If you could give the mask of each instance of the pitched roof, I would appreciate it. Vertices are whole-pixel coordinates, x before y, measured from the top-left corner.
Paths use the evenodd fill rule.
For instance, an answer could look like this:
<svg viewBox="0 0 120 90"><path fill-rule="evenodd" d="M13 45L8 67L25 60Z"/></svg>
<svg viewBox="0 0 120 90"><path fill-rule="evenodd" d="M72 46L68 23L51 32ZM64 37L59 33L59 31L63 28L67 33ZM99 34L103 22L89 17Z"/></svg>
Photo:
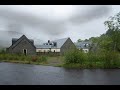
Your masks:
<svg viewBox="0 0 120 90"><path fill-rule="evenodd" d="M12 38L12 44L14 44L18 39L19 38ZM30 42L34 44L34 40L30 39L29 40Z"/></svg>
<svg viewBox="0 0 120 90"><path fill-rule="evenodd" d="M36 45L36 48L61 48L65 42L66 42L68 38L62 38L64 39L60 39L52 41L51 42L51 43L56 42L57 45L56 46L46 45Z"/></svg>
<svg viewBox="0 0 120 90"><path fill-rule="evenodd" d="M66 42L68 38L62 38L64 39L60 39L52 41L50 42L56 42L57 44L57 48L61 48L65 42Z"/></svg>
<svg viewBox="0 0 120 90"><path fill-rule="evenodd" d="M22 36L18 39L14 38L13 40L15 40L15 43L9 47L10 49L10 47L13 48L17 46L25 37L31 45L36 48L30 40L31 39L29 39L24 35Z"/></svg>
<svg viewBox="0 0 120 90"><path fill-rule="evenodd" d="M36 45L35 44L36 48L42 48L40 49L44 48L42 49L48 49L52 47L49 45Z"/></svg>
<svg viewBox="0 0 120 90"><path fill-rule="evenodd" d="M89 48L89 46L85 47L85 44L90 44L91 46L91 42L89 41L81 41L83 42L79 42L75 43L76 47L85 49Z"/></svg>

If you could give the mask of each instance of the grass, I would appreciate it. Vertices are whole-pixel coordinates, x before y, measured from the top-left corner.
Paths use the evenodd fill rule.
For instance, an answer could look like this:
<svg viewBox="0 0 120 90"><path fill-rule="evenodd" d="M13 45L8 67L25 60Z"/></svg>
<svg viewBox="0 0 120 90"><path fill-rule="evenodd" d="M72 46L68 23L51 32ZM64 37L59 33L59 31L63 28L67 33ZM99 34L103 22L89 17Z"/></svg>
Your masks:
<svg viewBox="0 0 120 90"><path fill-rule="evenodd" d="M28 56L20 55L0 53L0 61L3 62L19 63L26 64L45 65L48 66L62 67L67 68L90 68L94 69L99 68L120 68L120 54L117 52L107 52L109 51L104 52L100 52L94 53L90 52L88 53L84 53L80 51L72 50L74 51L69 51L69 52L64 55L66 56L55 56L57 57L53 56Z"/></svg>
<svg viewBox="0 0 120 90"><path fill-rule="evenodd" d="M3 53L5 54L1 53L0 54L0 61L3 62L17 63L28 64L42 65L53 66L61 66L62 63L63 65L63 57L59 56L54 57L52 56L28 56L13 54L7 54Z"/></svg>
<svg viewBox="0 0 120 90"><path fill-rule="evenodd" d="M35 62L27 60L1 60L1 62L5 62L16 63L28 64L41 65L49 66L62 67L63 63L63 57L59 56L55 57L47 57L47 61L35 61Z"/></svg>
<svg viewBox="0 0 120 90"><path fill-rule="evenodd" d="M56 57L48 57L47 64L48 62L48 65L54 66L58 66L62 64L63 64L64 58L65 57L58 56Z"/></svg>
<svg viewBox="0 0 120 90"><path fill-rule="evenodd" d="M8 62L17 63L30 64L43 64L47 62L47 57L45 56L27 56L23 55L9 54L0 54L0 61L3 62Z"/></svg>

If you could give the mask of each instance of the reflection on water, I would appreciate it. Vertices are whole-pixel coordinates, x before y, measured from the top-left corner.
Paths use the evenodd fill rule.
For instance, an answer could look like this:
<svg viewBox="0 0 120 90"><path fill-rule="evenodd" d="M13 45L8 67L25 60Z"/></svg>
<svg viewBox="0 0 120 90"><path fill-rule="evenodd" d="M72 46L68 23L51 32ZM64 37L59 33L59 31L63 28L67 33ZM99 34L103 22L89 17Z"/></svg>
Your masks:
<svg viewBox="0 0 120 90"><path fill-rule="evenodd" d="M0 85L19 85L17 84L24 85L92 85L103 84L114 85L112 84L119 85L120 83L120 77L119 79L120 73L120 69L66 69L59 67L46 66L36 65L19 64L7 63L0 63Z"/></svg>

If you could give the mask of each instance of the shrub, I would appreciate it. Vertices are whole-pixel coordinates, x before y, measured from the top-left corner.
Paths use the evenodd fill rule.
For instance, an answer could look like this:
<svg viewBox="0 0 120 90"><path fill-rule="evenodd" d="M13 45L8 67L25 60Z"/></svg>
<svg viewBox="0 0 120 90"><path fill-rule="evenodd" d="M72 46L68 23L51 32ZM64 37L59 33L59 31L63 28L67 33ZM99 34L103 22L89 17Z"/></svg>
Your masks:
<svg viewBox="0 0 120 90"><path fill-rule="evenodd" d="M120 54L117 52L103 50L95 52L96 53L92 52L87 53L87 54L77 50L73 50L68 52L65 54L65 65L68 65L72 67L71 65L75 64L74 66L77 64L79 64L83 66L83 67L92 68L118 68L120 65Z"/></svg>
<svg viewBox="0 0 120 90"><path fill-rule="evenodd" d="M37 56L32 56L32 61L35 62L38 60Z"/></svg>
<svg viewBox="0 0 120 90"><path fill-rule="evenodd" d="M105 57L103 63L104 61L104 68L114 68L119 67L120 60L119 55L119 53L115 52L105 52Z"/></svg>
<svg viewBox="0 0 120 90"><path fill-rule="evenodd" d="M69 52L65 53L65 63L67 64L74 63L78 63L82 64L86 59L86 57L85 53L84 53L81 51L74 49L76 50L67 51Z"/></svg>

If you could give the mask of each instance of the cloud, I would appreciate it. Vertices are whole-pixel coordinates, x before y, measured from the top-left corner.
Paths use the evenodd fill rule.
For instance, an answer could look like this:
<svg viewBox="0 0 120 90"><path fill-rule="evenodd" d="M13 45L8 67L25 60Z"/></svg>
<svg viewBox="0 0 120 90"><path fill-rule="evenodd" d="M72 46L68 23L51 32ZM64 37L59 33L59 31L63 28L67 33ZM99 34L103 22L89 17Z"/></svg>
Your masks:
<svg viewBox="0 0 120 90"><path fill-rule="evenodd" d="M69 18L69 21L74 24L82 24L95 20L103 17L109 14L112 10L112 9L111 5L96 5L94 6L87 6L85 10L84 8L80 13L80 6L77 6L76 9L75 13L76 11L76 13L72 15L73 16Z"/></svg>
<svg viewBox="0 0 120 90"><path fill-rule="evenodd" d="M70 16L68 20L55 20L53 17L53 20L49 20L48 18L44 19L46 18L42 16L37 16L32 13L20 12L16 8L16 11L14 8L14 10L10 8L6 7L7 8L0 8L0 17L5 19L10 23L14 23L12 24L16 23L22 27L26 25L30 27L38 28L40 29L34 29L37 30L47 33L45 34L54 35L58 35L63 33L67 30L65 26L65 25L69 20L72 23L76 24L80 24L89 22L96 19L100 18L108 14L111 10L111 6L99 5L97 6L86 6L82 9L85 11L79 11L81 10L81 6L75 6L75 10L71 17ZM21 27L17 27L19 28L15 30L20 33L23 31L19 29ZM17 26L15 25L14 25L15 27ZM87 9L84 9L85 8Z"/></svg>
<svg viewBox="0 0 120 90"><path fill-rule="evenodd" d="M50 20L42 18L44 17L39 16L39 17L30 13L21 12L6 8L1 8L0 11L0 17L3 18L8 21L8 26L9 24L12 25L13 29L14 27L16 28L16 32L21 33L22 33L22 28L21 30L18 28L26 26L31 27L36 29L33 30L39 30L41 33L41 31L46 33L50 35L55 35L62 34L64 31L64 22L62 21L58 21L54 20L54 19L50 21ZM19 25L21 27L16 27ZM8 29L8 30L12 31L9 29Z"/></svg>
<svg viewBox="0 0 120 90"><path fill-rule="evenodd" d="M19 8L12 7L12 8L5 6L7 7L0 7L0 18L5 20L8 25L6 27L6 32L8 36L8 38L11 37L11 38L15 36L25 34L33 36L37 39L43 38L46 37L52 39L50 38L55 38L61 36L66 32L70 32L69 31L70 28L66 28L73 26L77 24L78 25L84 24L91 21L95 20L99 18L101 18L107 15L111 12L111 6L105 5L87 6L83 6L77 5L79 6L73 6L74 9L73 10L71 14L72 15L68 15L67 19L56 19L59 18L63 18L61 17L60 16L65 16L60 14L58 18L57 15L54 19L51 14L48 18L47 15L43 15L41 11L42 10L41 8L37 11L35 12L40 12L39 14L39 15L34 14L34 12L27 12L27 8L23 13L21 9L21 11L19 11ZM7 35L2 35L0 38L5 36ZM32 28L32 31L29 30L29 28ZM29 32L29 34L30 35L26 34ZM28 27L28 29L26 28L24 27ZM37 38L38 37L36 36L41 36L39 37ZM41 12L42 15L40 15ZM75 32L75 31L76 30L72 31ZM43 34L45 35L40 35ZM55 8L54 6L53 8ZM46 8L45 10L47 10ZM62 14L64 14L63 12ZM54 14L53 16L55 16ZM69 9L68 10L69 12ZM52 19L49 19L50 18ZM37 33L34 33L35 32Z"/></svg>

